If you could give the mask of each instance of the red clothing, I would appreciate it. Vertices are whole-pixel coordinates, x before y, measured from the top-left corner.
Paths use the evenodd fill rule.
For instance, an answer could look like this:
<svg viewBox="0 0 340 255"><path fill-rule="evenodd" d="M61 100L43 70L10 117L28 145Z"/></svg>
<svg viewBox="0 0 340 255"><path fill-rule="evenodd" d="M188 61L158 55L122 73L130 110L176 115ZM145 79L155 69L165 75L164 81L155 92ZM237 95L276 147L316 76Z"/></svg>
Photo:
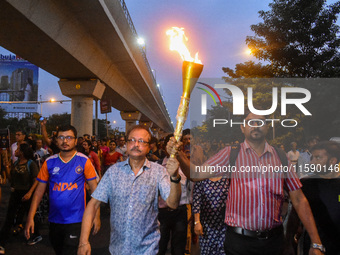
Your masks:
<svg viewBox="0 0 340 255"><path fill-rule="evenodd" d="M94 151L90 151L90 152L87 156L90 160L93 165L98 173L100 172L101 168L99 158L97 154Z"/></svg>
<svg viewBox="0 0 340 255"><path fill-rule="evenodd" d="M123 156L122 154L118 152L114 152L111 156L109 153L105 153L104 156L104 165L107 166L111 165L117 162L120 157Z"/></svg>
<svg viewBox="0 0 340 255"><path fill-rule="evenodd" d="M240 151L235 163L237 171L231 173L230 186L229 192L226 204L226 211L225 220L226 224L230 226L239 227L250 230L264 230L274 228L282 224L281 214L281 208L284 196L284 187L291 191L301 188L302 185L294 171L274 173L263 173L254 171L246 172L247 171L240 172L245 167L256 167L261 168L266 167L281 166L280 159L274 148L266 142L264 153L260 156L252 149L246 141L241 144ZM205 165L210 166L228 166L231 147L226 147L206 162Z"/></svg>

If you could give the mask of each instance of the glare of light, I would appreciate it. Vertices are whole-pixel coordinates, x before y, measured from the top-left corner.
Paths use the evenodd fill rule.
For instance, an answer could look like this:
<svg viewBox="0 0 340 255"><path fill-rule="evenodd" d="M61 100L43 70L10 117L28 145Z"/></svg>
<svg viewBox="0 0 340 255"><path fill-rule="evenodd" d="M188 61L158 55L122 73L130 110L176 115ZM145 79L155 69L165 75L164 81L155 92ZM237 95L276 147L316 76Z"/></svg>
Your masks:
<svg viewBox="0 0 340 255"><path fill-rule="evenodd" d="M137 40L137 43L140 45L144 46L145 44L145 40L142 38L140 36Z"/></svg>
<svg viewBox="0 0 340 255"><path fill-rule="evenodd" d="M252 54L252 50L251 49L247 49L245 52L245 54L250 55Z"/></svg>
<svg viewBox="0 0 340 255"><path fill-rule="evenodd" d="M116 121L114 119L113 124L116 124Z"/></svg>
<svg viewBox="0 0 340 255"><path fill-rule="evenodd" d="M160 86L160 84L157 84L158 89Z"/></svg>
<svg viewBox="0 0 340 255"><path fill-rule="evenodd" d="M55 102L55 100L56 99L52 98L51 97L50 102Z"/></svg>

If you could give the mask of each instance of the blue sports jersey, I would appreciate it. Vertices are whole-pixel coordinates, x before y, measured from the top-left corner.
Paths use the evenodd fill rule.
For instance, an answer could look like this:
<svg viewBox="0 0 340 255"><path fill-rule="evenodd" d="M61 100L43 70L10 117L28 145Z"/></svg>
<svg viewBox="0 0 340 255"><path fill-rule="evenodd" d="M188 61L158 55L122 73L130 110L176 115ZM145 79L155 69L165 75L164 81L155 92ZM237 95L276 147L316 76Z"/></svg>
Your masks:
<svg viewBox="0 0 340 255"><path fill-rule="evenodd" d="M58 153L48 158L44 163L36 179L40 182L49 184L49 198L50 202L49 213L49 221L54 223L65 224L78 223L82 221L82 219L86 204L86 197L85 180L89 181L96 179L97 176L94 168L90 160L82 153L76 152L72 158L72 159L67 162L63 161L63 160Z"/></svg>

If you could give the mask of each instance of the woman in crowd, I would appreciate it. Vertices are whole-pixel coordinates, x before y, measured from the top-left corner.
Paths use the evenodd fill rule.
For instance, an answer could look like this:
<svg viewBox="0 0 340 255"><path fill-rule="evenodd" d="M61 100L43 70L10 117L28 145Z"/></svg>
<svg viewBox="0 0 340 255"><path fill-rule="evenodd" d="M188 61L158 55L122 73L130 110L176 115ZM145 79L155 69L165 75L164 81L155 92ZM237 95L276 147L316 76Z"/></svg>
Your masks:
<svg viewBox="0 0 340 255"><path fill-rule="evenodd" d="M123 155L120 153L115 151L116 147L116 142L112 140L109 145L109 151L106 153L103 152L103 160L104 170L103 175L107 169L112 165L115 164L119 159L119 161L123 161Z"/></svg>
<svg viewBox="0 0 340 255"><path fill-rule="evenodd" d="M90 140L84 140L82 145L84 149L84 154L88 157L95 168L96 171L99 176L100 179L102 175L101 170L100 161L98 156L92 149L92 144Z"/></svg>
<svg viewBox="0 0 340 255"><path fill-rule="evenodd" d="M11 192L6 219L0 234L0 244L2 247L9 237L11 228L16 217L16 225L13 231L14 234L19 234L23 229L23 219L29 208L31 200L31 197L38 183L36 179L39 170L37 165L33 159L33 150L27 143L20 144L15 152L15 156L19 159L13 164L9 177L11 184ZM28 240L28 244L32 245L42 240L41 235L40 237L37 221L35 225L34 235Z"/></svg>
<svg viewBox="0 0 340 255"><path fill-rule="evenodd" d="M229 186L229 180L219 177L197 182L195 184L193 194L193 210L195 222L194 223L194 228L195 234L199 236L199 240L201 251L201 255L224 255L224 243L226 227L224 220L226 200L227 198Z"/></svg>

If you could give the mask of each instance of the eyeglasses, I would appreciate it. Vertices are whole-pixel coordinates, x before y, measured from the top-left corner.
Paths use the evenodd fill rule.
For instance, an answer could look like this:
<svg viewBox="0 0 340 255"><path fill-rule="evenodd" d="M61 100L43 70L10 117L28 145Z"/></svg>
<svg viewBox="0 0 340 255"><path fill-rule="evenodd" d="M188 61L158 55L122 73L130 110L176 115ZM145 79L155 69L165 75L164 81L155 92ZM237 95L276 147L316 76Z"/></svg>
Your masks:
<svg viewBox="0 0 340 255"><path fill-rule="evenodd" d="M131 143L135 144L137 141L140 145L145 146L148 144L150 143L146 141L145 141L142 139L138 139L138 140L134 138L130 138L132 139L128 139L127 142L131 144Z"/></svg>
<svg viewBox="0 0 340 255"><path fill-rule="evenodd" d="M63 141L66 139L66 141L69 141L74 139L77 137L69 136L58 136L57 139Z"/></svg>
<svg viewBox="0 0 340 255"><path fill-rule="evenodd" d="M260 119L258 120L248 120L247 122L249 126L254 127L255 125L259 127L263 127L262 126L266 125L266 121L264 120L260 120Z"/></svg>

